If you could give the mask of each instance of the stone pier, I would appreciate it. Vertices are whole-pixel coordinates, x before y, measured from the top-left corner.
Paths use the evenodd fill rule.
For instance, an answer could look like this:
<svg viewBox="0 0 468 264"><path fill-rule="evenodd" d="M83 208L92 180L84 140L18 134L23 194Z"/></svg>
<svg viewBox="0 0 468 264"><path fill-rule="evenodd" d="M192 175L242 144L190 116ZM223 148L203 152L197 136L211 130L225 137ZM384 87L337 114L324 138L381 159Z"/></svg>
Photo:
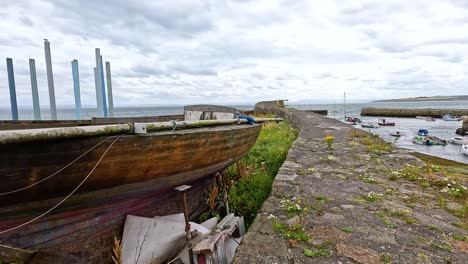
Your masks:
<svg viewBox="0 0 468 264"><path fill-rule="evenodd" d="M361 109L361 116L369 116L392 117L404 117L413 118L417 116L430 116L439 118L447 114L458 116L464 116L468 115L468 109L433 109L429 108L423 109L410 109L388 108L365 107Z"/></svg>
<svg viewBox="0 0 468 264"><path fill-rule="evenodd" d="M287 158L275 179L270 196L264 203L254 222L246 234L235 256L235 263L468 263L466 193L460 197L452 197L442 191L442 186L431 186L443 180L438 167L431 167L405 150L396 149L374 137L335 120L312 113L292 110L279 106L274 112L285 117L301 131L289 152ZM413 175L404 168L418 168L418 173L429 168L431 180L427 184L419 178L412 179L407 175ZM328 135L334 136L333 150L329 150L324 138ZM462 183L466 185L466 174Z"/></svg>

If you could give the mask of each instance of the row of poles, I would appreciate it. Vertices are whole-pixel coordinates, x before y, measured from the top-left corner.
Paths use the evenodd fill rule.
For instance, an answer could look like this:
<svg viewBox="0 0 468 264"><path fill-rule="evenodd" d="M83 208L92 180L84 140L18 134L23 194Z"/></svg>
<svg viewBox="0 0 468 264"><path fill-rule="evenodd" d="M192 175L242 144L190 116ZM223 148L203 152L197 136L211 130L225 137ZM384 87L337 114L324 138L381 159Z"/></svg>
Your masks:
<svg viewBox="0 0 468 264"><path fill-rule="evenodd" d="M94 72L97 107L97 115L101 117L114 117L110 62L105 62L105 79L104 76L104 69L102 56L99 48L95 48L96 66ZM45 38L44 43L44 47L49 97L51 120L57 120L57 111L56 106L51 54L49 41ZM19 119L16 95L16 89L13 66L13 61L10 57L6 59L10 97L11 112L13 121ZM29 58L29 64L33 104L34 120L41 120L41 116L39 100L35 60ZM81 119L81 103L78 59L71 60L75 103L75 112L77 121ZM106 94L106 86L107 88L107 97Z"/></svg>

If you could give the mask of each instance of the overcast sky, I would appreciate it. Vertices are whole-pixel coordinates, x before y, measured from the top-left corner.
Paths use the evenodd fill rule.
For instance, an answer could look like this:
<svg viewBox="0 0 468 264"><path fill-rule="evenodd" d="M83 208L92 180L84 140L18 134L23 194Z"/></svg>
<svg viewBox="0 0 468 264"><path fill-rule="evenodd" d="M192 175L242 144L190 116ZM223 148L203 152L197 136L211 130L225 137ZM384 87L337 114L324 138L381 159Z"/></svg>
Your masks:
<svg viewBox="0 0 468 264"><path fill-rule="evenodd" d="M70 105L74 103L70 60L78 58L83 105L96 105L93 76L94 48L100 47L105 61L110 61L113 77L115 105L149 105L203 103L238 103L281 98L293 101L314 99L325 102L341 101L345 90L350 100L361 100L447 94L468 94L468 0L409 0L362 1L352 0L303 1L283 0L229 1L219 0L205 1L173 0L146 1L22 0L0 0L0 82L0 105L9 105L9 97L5 58L13 58L19 105L32 105L28 60L35 57L41 104L48 105L43 39L47 38L51 43L57 105Z"/></svg>

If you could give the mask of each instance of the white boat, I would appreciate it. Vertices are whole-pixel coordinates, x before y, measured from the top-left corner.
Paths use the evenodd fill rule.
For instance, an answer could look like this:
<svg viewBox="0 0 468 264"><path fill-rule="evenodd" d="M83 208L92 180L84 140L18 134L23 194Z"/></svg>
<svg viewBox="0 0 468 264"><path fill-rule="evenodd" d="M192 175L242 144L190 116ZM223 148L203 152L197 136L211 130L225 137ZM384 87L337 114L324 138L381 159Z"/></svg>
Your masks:
<svg viewBox="0 0 468 264"><path fill-rule="evenodd" d="M455 137L456 138L452 138L448 140L449 142L450 143L458 145L468 145L468 139L465 138Z"/></svg>
<svg viewBox="0 0 468 264"><path fill-rule="evenodd" d="M374 124L370 123L365 123L361 124L361 127L366 128L379 128L379 125Z"/></svg>
<svg viewBox="0 0 468 264"><path fill-rule="evenodd" d="M444 121L460 121L460 118L457 116L453 116L449 114L444 115L442 116Z"/></svg>
<svg viewBox="0 0 468 264"><path fill-rule="evenodd" d="M462 145L461 150L461 151L463 154L468 156L468 145Z"/></svg>

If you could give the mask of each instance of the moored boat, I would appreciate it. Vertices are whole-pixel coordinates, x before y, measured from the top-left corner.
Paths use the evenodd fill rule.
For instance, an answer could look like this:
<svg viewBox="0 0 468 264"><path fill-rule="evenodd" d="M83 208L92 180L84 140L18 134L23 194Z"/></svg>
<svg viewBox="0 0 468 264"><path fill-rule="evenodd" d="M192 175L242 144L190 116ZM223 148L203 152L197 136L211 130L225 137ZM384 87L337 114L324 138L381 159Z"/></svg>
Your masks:
<svg viewBox="0 0 468 264"><path fill-rule="evenodd" d="M433 122L437 120L435 118L431 116L428 116L423 119L426 121Z"/></svg>
<svg viewBox="0 0 468 264"><path fill-rule="evenodd" d="M428 130L424 129L419 129L417 134L420 136L424 136L428 135Z"/></svg>
<svg viewBox="0 0 468 264"><path fill-rule="evenodd" d="M461 150L460 150L463 154L468 156L468 145L462 145Z"/></svg>
<svg viewBox="0 0 468 264"><path fill-rule="evenodd" d="M460 145L468 145L468 139L464 138L456 137L454 138L452 138L448 140L448 142L453 144Z"/></svg>
<svg viewBox="0 0 468 264"><path fill-rule="evenodd" d="M390 133L391 136L396 137L401 137L401 133L398 131L394 133Z"/></svg>
<svg viewBox="0 0 468 264"><path fill-rule="evenodd" d="M413 143L418 144L431 146L434 145L445 145L448 143L444 140L436 137L424 136L422 136L418 135L413 138Z"/></svg>
<svg viewBox="0 0 468 264"><path fill-rule="evenodd" d="M193 185L187 192L188 214L194 215L206 206L206 191L213 183L214 176L238 160L250 150L259 135L261 125L234 118L222 120L152 122L148 123L134 123L130 117L126 123L94 126L62 127L58 123L49 128L0 131L0 175L4 176L0 190L0 244L8 247L0 247L0 256L4 256L8 250L40 251L34 258L49 254L66 256L66 261L53 260L48 263L109 263L114 237L121 234L125 216L129 214L147 217L181 212L180 195L172 189L182 184Z"/></svg>
<svg viewBox="0 0 468 264"><path fill-rule="evenodd" d="M362 122L359 118L355 117L346 117L345 120L346 122L353 123L362 123Z"/></svg>
<svg viewBox="0 0 468 264"><path fill-rule="evenodd" d="M395 122L388 122L386 119L382 118L378 120L378 124L381 126L395 126Z"/></svg>
<svg viewBox="0 0 468 264"><path fill-rule="evenodd" d="M360 127L367 128L379 128L379 125L377 125L370 123L364 123L360 125L362 126Z"/></svg>
<svg viewBox="0 0 468 264"><path fill-rule="evenodd" d="M444 121L460 121L460 118L457 116L453 116L449 114L445 114L447 115L443 115L442 117Z"/></svg>

